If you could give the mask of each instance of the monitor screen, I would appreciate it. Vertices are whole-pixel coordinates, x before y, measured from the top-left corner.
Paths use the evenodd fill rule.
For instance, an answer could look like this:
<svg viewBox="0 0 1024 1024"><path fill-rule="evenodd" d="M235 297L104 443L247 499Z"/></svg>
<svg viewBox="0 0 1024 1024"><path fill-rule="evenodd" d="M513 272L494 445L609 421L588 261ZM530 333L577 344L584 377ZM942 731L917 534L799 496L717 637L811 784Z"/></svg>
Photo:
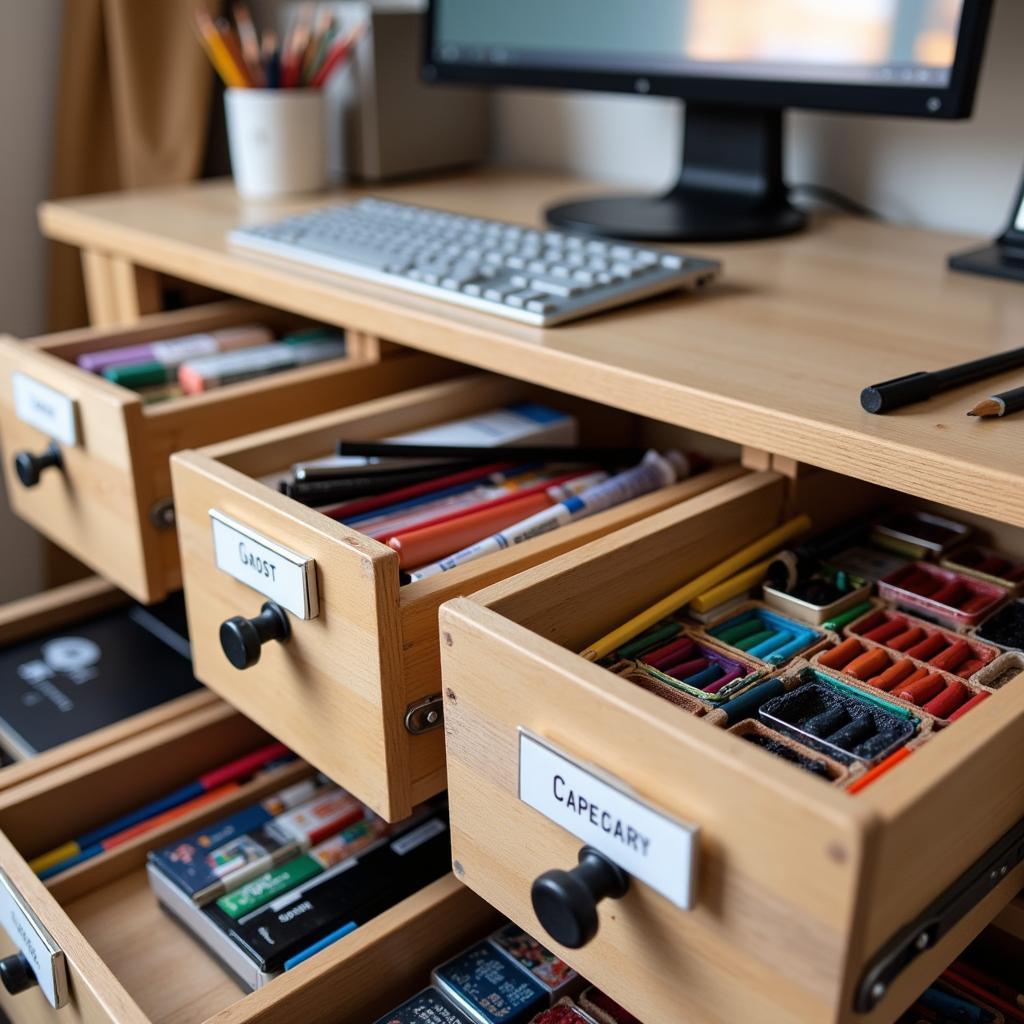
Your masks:
<svg viewBox="0 0 1024 1024"><path fill-rule="evenodd" d="M426 69L428 78L653 93L692 99L760 106L798 106L958 118L969 114L992 0L430 0Z"/></svg>
<svg viewBox="0 0 1024 1024"><path fill-rule="evenodd" d="M435 29L434 56L444 62L500 66L507 65L706 77L945 88L950 81L965 0L654 0L443 0Z"/></svg>

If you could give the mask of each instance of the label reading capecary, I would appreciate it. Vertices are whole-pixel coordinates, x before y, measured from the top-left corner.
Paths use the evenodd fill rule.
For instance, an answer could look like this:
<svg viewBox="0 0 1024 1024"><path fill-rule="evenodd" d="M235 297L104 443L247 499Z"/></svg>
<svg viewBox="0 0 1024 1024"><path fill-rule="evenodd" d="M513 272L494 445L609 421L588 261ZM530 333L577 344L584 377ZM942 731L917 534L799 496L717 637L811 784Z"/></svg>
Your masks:
<svg viewBox="0 0 1024 1024"><path fill-rule="evenodd" d="M16 415L21 421L66 445L72 446L78 444L78 433L76 411L74 400L50 387L20 372L14 372L12 376L12 388Z"/></svg>
<svg viewBox="0 0 1024 1024"><path fill-rule="evenodd" d="M212 508L209 512L212 524L215 560L219 569L274 601L300 618L306 620L316 618L319 610L315 559L298 555Z"/></svg>
<svg viewBox="0 0 1024 1024"><path fill-rule="evenodd" d="M579 764L522 728L519 732L519 799L600 852L632 876L650 886L683 910L692 908L695 898L699 835L699 827L678 823L629 793L620 783L613 783Z"/></svg>
<svg viewBox="0 0 1024 1024"><path fill-rule="evenodd" d="M67 965L64 954L15 887L6 872L0 869L0 923L10 939L27 959L43 993L50 1004L58 1009L67 1004L69 996Z"/></svg>

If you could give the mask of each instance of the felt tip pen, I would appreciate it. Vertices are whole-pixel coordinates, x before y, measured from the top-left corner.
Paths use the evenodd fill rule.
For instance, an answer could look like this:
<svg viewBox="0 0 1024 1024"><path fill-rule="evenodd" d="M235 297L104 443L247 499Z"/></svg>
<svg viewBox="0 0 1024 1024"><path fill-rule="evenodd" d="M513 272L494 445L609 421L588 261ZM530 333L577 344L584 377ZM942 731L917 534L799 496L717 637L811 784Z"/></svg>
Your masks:
<svg viewBox="0 0 1024 1024"><path fill-rule="evenodd" d="M135 345L84 353L77 358L78 367L99 375L110 368L153 363L174 370L187 360L216 353L255 346L272 341L273 333L265 326L254 324L227 328ZM152 380L145 383L163 383L165 380Z"/></svg>
<svg viewBox="0 0 1024 1024"><path fill-rule="evenodd" d="M31 861L29 867L38 872L43 865L69 857L72 846L78 846L78 852L97 845L108 838L186 802L202 796L211 790L251 775L271 762L294 756L282 743L272 743L200 776L196 780L166 795L78 837Z"/></svg>
<svg viewBox="0 0 1024 1024"><path fill-rule="evenodd" d="M599 512L671 484L689 472L689 464L679 452L669 451L664 456L652 449L647 452L639 464L577 495L560 502L439 561L423 566L410 574L414 581L450 570L488 554L503 550L556 529L571 522Z"/></svg>
<svg viewBox="0 0 1024 1024"><path fill-rule="evenodd" d="M293 344L281 343L209 355L183 363L178 370L179 383L186 394L195 394L221 386L242 381L285 370L340 358L346 355L346 343L342 340L304 341Z"/></svg>

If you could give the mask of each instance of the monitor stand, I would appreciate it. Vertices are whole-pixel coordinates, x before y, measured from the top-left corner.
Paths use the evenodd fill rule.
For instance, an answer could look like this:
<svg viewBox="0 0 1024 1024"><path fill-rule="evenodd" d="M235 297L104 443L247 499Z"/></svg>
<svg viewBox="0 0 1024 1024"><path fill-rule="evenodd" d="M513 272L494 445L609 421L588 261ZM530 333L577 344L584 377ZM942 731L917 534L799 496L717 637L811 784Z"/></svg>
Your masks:
<svg viewBox="0 0 1024 1024"><path fill-rule="evenodd" d="M805 226L806 215L789 204L782 174L782 110L722 106L687 102L682 167L679 182L662 197L620 196L585 199L549 207L546 217L552 226L594 234L634 240L708 242L763 238L797 232Z"/></svg>

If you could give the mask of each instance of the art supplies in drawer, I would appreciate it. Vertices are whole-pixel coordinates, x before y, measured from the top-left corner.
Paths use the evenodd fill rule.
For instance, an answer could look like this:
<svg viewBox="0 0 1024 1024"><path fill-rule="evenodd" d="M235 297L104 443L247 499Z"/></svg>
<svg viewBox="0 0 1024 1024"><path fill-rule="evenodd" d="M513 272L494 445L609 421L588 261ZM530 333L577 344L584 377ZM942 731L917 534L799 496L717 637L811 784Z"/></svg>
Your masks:
<svg viewBox="0 0 1024 1024"><path fill-rule="evenodd" d="M759 603L753 603L706 628L706 635L719 644L770 665L782 665L792 658L807 651L824 640L824 634L800 622L771 610Z"/></svg>
<svg viewBox="0 0 1024 1024"><path fill-rule="evenodd" d="M881 517L872 527L870 536L873 543L897 554L914 559L930 559L936 561L954 547L964 542L972 532L969 526L931 513L916 511L896 510Z"/></svg>
<svg viewBox="0 0 1024 1024"><path fill-rule="evenodd" d="M290 476L276 479L281 492L391 547L398 554L403 584L435 576L677 482L708 467L704 459L679 452L637 448L589 448L578 446L575 417L537 403L523 402L378 441L341 441L336 454L293 465Z"/></svg>
<svg viewBox="0 0 1024 1024"><path fill-rule="evenodd" d="M850 624L845 631L848 636L858 637L935 669L968 679L995 658L998 652L994 647L966 637L946 632L929 623L884 607L874 611Z"/></svg>
<svg viewBox="0 0 1024 1024"><path fill-rule="evenodd" d="M1024 674L1024 652L1014 651L1006 651L998 656L991 662L973 676L972 681L978 686L993 690L998 690Z"/></svg>
<svg viewBox="0 0 1024 1024"><path fill-rule="evenodd" d="M846 639L836 647L816 653L812 662L863 685L887 694L896 700L943 721L953 721L975 705L980 689L930 665L922 665L910 658L870 644L854 636Z"/></svg>
<svg viewBox="0 0 1024 1024"><path fill-rule="evenodd" d="M1024 651L1024 601L1016 600L1001 608L985 621L975 633L978 639L991 644L1005 651Z"/></svg>
<svg viewBox="0 0 1024 1024"><path fill-rule="evenodd" d="M851 774L848 766L809 747L755 719L746 719L730 727L729 732L775 755L820 778L832 783L843 784L849 779Z"/></svg>
<svg viewBox="0 0 1024 1024"><path fill-rule="evenodd" d="M1024 560L978 544L967 544L949 553L940 563L942 567L977 578L1004 588L1016 597L1024 591Z"/></svg>
<svg viewBox="0 0 1024 1024"><path fill-rule="evenodd" d="M909 564L880 582L878 587L880 596L904 608L914 609L925 617L962 631L976 626L1006 599L1006 592L1003 588L923 562Z"/></svg>
<svg viewBox="0 0 1024 1024"><path fill-rule="evenodd" d="M151 854L147 867L150 885L162 907L198 939L248 989L257 989L276 976L295 967L449 871L451 858L447 807L423 807L405 821L389 826L331 783L323 793L266 821L262 802L210 826L203 833L221 845L201 858L202 881L214 880L199 891L196 878L182 876L183 868L194 862L194 851L206 848L187 839ZM198 895L223 890L225 878L233 885L246 876L249 880L201 906ZM277 858L278 845L268 851L265 842L270 834L289 849L291 857ZM262 822L253 830L245 815L255 815ZM246 842L260 847L250 851Z"/></svg>
<svg viewBox="0 0 1024 1024"><path fill-rule="evenodd" d="M801 622L811 625L821 625L839 616L848 609L862 605L870 598L872 588L870 583L860 577L827 566L823 566L807 576L790 585L773 585L767 579L762 590L765 604Z"/></svg>
<svg viewBox="0 0 1024 1024"><path fill-rule="evenodd" d="M757 712L761 720L778 731L844 764L859 763L869 765L878 763L904 745L921 730L922 719L898 705L873 697L813 669L805 668L799 671L799 684L762 704Z"/></svg>
<svg viewBox="0 0 1024 1024"><path fill-rule="evenodd" d="M127 346L81 353L76 360L79 367L119 385L139 392L146 401L157 401L199 393L229 384L346 356L345 334L332 328L314 327L287 333L276 339L272 330L265 325L253 323Z"/></svg>

